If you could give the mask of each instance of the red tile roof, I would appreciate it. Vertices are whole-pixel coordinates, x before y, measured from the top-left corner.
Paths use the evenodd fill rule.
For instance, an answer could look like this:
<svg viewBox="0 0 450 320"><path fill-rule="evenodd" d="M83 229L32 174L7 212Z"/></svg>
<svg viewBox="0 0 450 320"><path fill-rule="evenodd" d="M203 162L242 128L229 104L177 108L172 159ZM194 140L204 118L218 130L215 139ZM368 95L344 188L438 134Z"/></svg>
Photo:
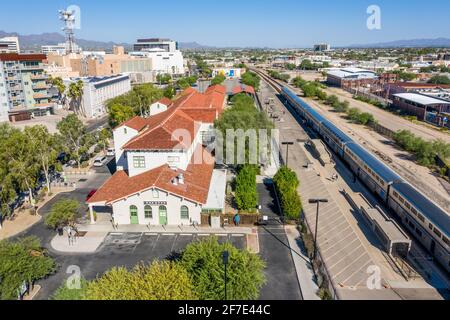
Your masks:
<svg viewBox="0 0 450 320"><path fill-rule="evenodd" d="M170 106L173 104L172 100L168 98L164 97L158 101L160 103L165 105L169 107Z"/></svg>
<svg viewBox="0 0 450 320"><path fill-rule="evenodd" d="M235 95L243 92L251 94L255 94L255 91L253 87L251 86L244 85L240 85L233 88L233 95Z"/></svg>
<svg viewBox="0 0 450 320"><path fill-rule="evenodd" d="M223 111L225 100L225 88L222 86L213 86L208 89L207 93L201 94L191 88L184 91L178 99L172 102L170 108L166 111L146 119L139 117L135 117L124 123L120 127L126 126L135 129L141 133L130 141L122 148L126 150L163 150L172 149L180 145L184 148L189 148L191 142L197 134L201 123L213 123ZM183 143L182 139L172 139L173 133L179 129L183 129L191 135L190 140Z"/></svg>
<svg viewBox="0 0 450 320"><path fill-rule="evenodd" d="M133 177L129 177L125 171L119 171L114 174L87 202L92 204L97 203L103 203L110 204L138 193L155 188L168 192L200 204L206 204L214 166L214 160L211 154L204 148L200 146L196 150L186 171L180 170L173 170L167 165L162 166ZM172 181L182 173L184 176L184 184L173 185ZM201 161L195 161L198 157Z"/></svg>

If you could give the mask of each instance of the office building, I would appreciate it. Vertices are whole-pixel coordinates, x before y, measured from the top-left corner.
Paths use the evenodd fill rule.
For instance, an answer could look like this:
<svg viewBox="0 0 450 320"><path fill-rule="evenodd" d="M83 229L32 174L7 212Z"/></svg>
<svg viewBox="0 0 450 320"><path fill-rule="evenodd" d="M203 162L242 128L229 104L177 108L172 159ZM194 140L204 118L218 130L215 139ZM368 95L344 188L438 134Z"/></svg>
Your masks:
<svg viewBox="0 0 450 320"><path fill-rule="evenodd" d="M135 51L141 51L155 49L160 49L166 52L174 52L178 50L179 50L178 45L178 43L169 39L151 38L149 39L138 39L136 44L134 44L133 49Z"/></svg>
<svg viewBox="0 0 450 320"><path fill-rule="evenodd" d="M106 102L111 99L128 92L131 90L131 83L128 75L112 75L114 76L102 77L93 77L77 78L70 80L75 82L79 80L83 81L84 85L82 103L82 108L87 118L98 118L104 116L106 113Z"/></svg>
<svg viewBox="0 0 450 320"><path fill-rule="evenodd" d="M317 52L330 51L331 47L329 44L316 44L315 46L314 44L313 50Z"/></svg>
<svg viewBox="0 0 450 320"><path fill-rule="evenodd" d="M48 114L52 112L54 106L55 96L49 90L51 86L49 82L49 77L44 72L44 62L47 56L40 54L0 54L0 121L12 121L27 120L34 116L40 116Z"/></svg>
<svg viewBox="0 0 450 320"><path fill-rule="evenodd" d="M0 53L20 53L20 48L19 41L18 37L3 37L5 38L0 38Z"/></svg>

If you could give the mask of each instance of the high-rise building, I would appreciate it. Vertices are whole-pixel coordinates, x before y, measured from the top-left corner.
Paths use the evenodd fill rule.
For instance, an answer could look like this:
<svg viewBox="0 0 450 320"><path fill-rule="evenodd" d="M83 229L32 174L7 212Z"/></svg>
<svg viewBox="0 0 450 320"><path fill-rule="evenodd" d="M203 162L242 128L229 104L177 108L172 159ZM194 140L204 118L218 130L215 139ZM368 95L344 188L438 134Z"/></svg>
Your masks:
<svg viewBox="0 0 450 320"><path fill-rule="evenodd" d="M331 47L329 44L318 44L314 45L314 51L319 52L326 51L330 51Z"/></svg>
<svg viewBox="0 0 450 320"><path fill-rule="evenodd" d="M44 61L47 56L40 54L22 54L12 53L10 54L4 53L0 55L0 122L8 121L12 114L13 121L28 118L32 115L38 116L48 114L53 108L54 95L49 91L50 87L49 78L44 72Z"/></svg>
<svg viewBox="0 0 450 320"><path fill-rule="evenodd" d="M20 53L20 48L19 41L18 37L3 37L5 38L0 38L0 53Z"/></svg>

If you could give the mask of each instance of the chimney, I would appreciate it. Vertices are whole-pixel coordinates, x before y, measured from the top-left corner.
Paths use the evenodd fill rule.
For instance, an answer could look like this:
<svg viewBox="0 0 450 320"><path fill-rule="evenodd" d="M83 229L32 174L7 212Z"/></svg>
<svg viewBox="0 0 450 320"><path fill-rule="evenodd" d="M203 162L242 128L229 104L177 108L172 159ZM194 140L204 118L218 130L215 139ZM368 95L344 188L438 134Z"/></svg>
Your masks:
<svg viewBox="0 0 450 320"><path fill-rule="evenodd" d="M184 185L184 176L181 172L178 177L176 178L178 178L178 182L180 185Z"/></svg>

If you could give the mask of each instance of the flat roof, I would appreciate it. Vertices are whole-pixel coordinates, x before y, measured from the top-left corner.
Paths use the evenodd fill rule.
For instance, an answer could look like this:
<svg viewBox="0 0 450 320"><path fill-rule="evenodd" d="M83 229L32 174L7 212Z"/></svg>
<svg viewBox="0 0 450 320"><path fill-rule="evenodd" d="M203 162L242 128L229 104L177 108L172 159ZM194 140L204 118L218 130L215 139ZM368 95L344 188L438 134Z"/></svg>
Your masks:
<svg viewBox="0 0 450 320"><path fill-rule="evenodd" d="M226 170L215 169L213 171L209 190L206 204L203 207L203 209L218 210L225 210L225 198L227 179L227 175Z"/></svg>
<svg viewBox="0 0 450 320"><path fill-rule="evenodd" d="M428 96L420 94L414 93L402 93L398 94L394 94L395 97L398 97L402 99L417 103L423 105L447 104L450 105L450 102L448 102Z"/></svg>
<svg viewBox="0 0 450 320"><path fill-rule="evenodd" d="M399 243L397 242L412 243L408 236L404 233L394 221L386 216L382 210L378 207L376 208L363 208L371 220L379 226L379 227L392 242Z"/></svg>

